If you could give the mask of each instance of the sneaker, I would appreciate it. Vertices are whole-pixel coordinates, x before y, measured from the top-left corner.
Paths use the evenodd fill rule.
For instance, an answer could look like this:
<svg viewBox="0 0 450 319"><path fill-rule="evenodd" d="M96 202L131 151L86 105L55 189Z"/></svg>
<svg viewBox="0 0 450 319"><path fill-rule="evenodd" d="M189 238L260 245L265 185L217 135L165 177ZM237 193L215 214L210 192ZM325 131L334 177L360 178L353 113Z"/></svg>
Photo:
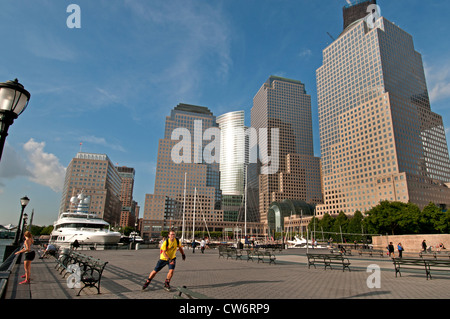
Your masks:
<svg viewBox="0 0 450 319"><path fill-rule="evenodd" d="M164 288L165 290L170 291L171 288L168 281L165 281Z"/></svg>
<svg viewBox="0 0 450 319"><path fill-rule="evenodd" d="M24 284L28 284L31 282L29 280L25 280L21 282L20 281L19 285Z"/></svg>
<svg viewBox="0 0 450 319"><path fill-rule="evenodd" d="M149 285L151 281L150 279L147 279L142 288L142 290L145 290Z"/></svg>

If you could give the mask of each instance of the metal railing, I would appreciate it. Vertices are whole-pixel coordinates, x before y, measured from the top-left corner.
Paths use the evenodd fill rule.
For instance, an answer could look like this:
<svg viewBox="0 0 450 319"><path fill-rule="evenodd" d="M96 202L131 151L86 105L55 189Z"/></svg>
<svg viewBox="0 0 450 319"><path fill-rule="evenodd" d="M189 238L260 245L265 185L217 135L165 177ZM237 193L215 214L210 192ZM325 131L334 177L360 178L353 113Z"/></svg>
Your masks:
<svg viewBox="0 0 450 319"><path fill-rule="evenodd" d="M13 251L10 255L0 266L0 299L4 299L9 278L12 271L15 265L20 262L21 254L16 255L15 252L16 252L21 249L20 245L16 250Z"/></svg>

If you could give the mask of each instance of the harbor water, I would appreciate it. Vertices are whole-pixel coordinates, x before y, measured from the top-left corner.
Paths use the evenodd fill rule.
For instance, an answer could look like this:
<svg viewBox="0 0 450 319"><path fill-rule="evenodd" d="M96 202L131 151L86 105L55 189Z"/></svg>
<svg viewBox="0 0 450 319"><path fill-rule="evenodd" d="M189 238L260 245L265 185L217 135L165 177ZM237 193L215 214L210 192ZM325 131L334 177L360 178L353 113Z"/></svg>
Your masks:
<svg viewBox="0 0 450 319"><path fill-rule="evenodd" d="M11 244L14 240L12 239L0 239L0 265L3 260L4 254L6 247L7 246Z"/></svg>

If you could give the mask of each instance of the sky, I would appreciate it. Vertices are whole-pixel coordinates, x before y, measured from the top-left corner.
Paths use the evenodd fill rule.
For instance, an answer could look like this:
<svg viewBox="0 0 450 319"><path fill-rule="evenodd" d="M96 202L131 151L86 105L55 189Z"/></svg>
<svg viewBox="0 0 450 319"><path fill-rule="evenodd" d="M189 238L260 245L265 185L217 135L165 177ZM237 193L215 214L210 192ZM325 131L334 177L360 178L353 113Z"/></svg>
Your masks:
<svg viewBox="0 0 450 319"><path fill-rule="evenodd" d="M136 172L133 196L143 211L145 195L153 193L159 139L164 137L165 118L175 106L182 103L206 106L217 116L232 111L245 110L246 125L250 125L250 112L255 94L270 75L275 75L302 81L312 100L313 129L315 155L320 157L316 83L316 71L322 64L322 50L338 37L343 28L342 9L347 0L51 0L0 0L0 27L2 31L0 57L0 82L18 79L31 94L29 106L10 128L0 165L0 225L17 224L20 216L20 198L26 195L31 199L25 211L30 216L34 209L33 225L52 225L58 215L66 167L79 151L106 154L115 165L134 167ZM432 111L442 115L448 143L450 128L450 18L450 1L378 0L382 15L413 36L415 49L422 54ZM72 9L71 4L78 5L79 10Z"/></svg>

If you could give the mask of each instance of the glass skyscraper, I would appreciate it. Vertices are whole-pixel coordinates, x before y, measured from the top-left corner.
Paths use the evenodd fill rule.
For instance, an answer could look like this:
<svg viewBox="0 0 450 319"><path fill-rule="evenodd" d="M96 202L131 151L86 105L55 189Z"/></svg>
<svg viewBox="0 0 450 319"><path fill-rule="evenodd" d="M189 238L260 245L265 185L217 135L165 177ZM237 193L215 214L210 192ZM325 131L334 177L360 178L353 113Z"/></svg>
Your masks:
<svg viewBox="0 0 450 319"><path fill-rule="evenodd" d="M450 204L450 163L442 117L431 110L421 55L414 48L412 36L382 16L374 20L370 15L350 23L333 43L323 50L323 64L316 72L317 79L323 192L325 204L317 207L319 214L327 213L336 214L342 211L351 215L357 210L364 212L383 200L411 202L422 208L431 201L442 206ZM367 6L373 5L373 1L366 1ZM358 6L363 5L364 1L358 1Z"/></svg>

